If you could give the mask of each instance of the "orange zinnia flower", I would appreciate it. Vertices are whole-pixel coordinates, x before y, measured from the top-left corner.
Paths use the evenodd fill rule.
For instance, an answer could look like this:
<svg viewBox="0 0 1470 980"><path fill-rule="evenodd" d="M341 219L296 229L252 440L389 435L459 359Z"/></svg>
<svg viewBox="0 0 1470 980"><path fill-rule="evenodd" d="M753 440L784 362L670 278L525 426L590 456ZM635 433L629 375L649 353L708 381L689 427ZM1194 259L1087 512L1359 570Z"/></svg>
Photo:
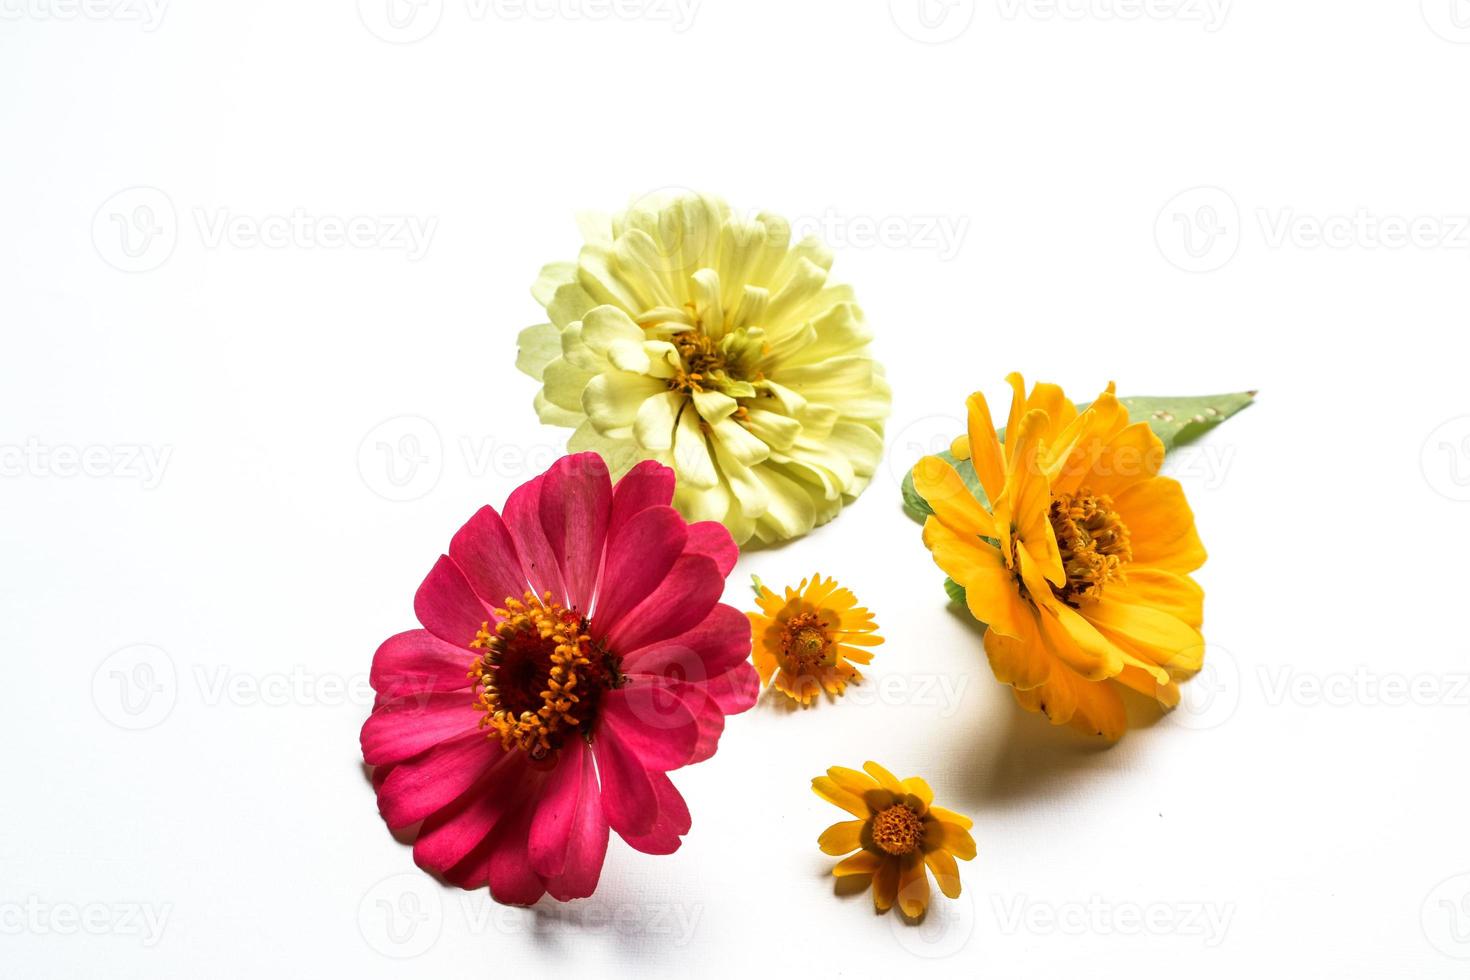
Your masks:
<svg viewBox="0 0 1470 980"><path fill-rule="evenodd" d="M1014 391L1003 443L997 436L985 398L977 392L968 399L968 434L955 441L953 456L970 459L990 506L989 510L973 496L954 467L938 456L925 457L914 469L914 487L935 513L925 521L924 540L937 564L963 589L970 613L988 626L983 643L997 679L1011 685L1021 706L1110 739L1118 739L1128 727L1119 688L1128 687L1172 707L1179 702L1178 682L1193 675L1203 665L1202 590L1189 576L1207 558L1179 483L1157 475L1165 448L1146 423L1132 423L1111 385L1081 413L1056 385L1036 384L1027 397L1020 374L1007 377Z"/></svg>

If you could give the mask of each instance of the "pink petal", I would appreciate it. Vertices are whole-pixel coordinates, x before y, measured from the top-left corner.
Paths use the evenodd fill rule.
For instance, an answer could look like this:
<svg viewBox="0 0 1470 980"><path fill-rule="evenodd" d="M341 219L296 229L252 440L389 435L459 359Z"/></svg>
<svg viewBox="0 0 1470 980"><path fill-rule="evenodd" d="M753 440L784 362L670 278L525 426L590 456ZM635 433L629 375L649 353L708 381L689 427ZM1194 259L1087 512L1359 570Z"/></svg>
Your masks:
<svg viewBox="0 0 1470 980"><path fill-rule="evenodd" d="M617 483L614 489L610 528L615 528L645 508L656 506L667 506L671 503L675 487L675 475L672 469L653 460L644 460L632 467Z"/></svg>
<svg viewBox="0 0 1470 980"><path fill-rule="evenodd" d="M633 753L624 747L617 738L594 737L592 743L602 790L601 797L603 811L611 828L626 838L648 832L656 820L658 803L655 790L649 775Z"/></svg>
<svg viewBox="0 0 1470 980"><path fill-rule="evenodd" d="M744 663L737 665L727 672L712 679L704 684L705 689L716 701L726 715L740 713L755 705L760 689L758 676L752 664Z"/></svg>
<svg viewBox="0 0 1470 980"><path fill-rule="evenodd" d="M410 825L449 805L476 781L504 752L499 745L490 741L480 730L475 730L441 743L418 757L395 765L379 789L378 799L380 812L390 827L398 828Z"/></svg>
<svg viewBox="0 0 1470 980"><path fill-rule="evenodd" d="M376 766L400 762L450 739L478 729L480 714L469 691L426 694L389 701L376 708L364 724L360 738L364 759L370 765Z"/></svg>
<svg viewBox="0 0 1470 980"><path fill-rule="evenodd" d="M693 682L702 682L724 673L749 658L751 651L751 626L748 617L742 612L728 605L716 604L700 623L678 636L659 640L630 652L623 657L622 668L626 673L655 676Z"/></svg>
<svg viewBox="0 0 1470 980"><path fill-rule="evenodd" d="M540 502L544 474L524 483L509 495L503 511L503 521L512 537L523 568L534 592L539 595L549 591L558 599L564 595L564 586L560 569L541 523Z"/></svg>
<svg viewBox="0 0 1470 980"><path fill-rule="evenodd" d="M597 738L601 740L615 739L624 751L630 752L644 769L665 771L689 764L699 743L699 722L671 685L643 682L634 682L606 694L603 699Z"/></svg>
<svg viewBox="0 0 1470 980"><path fill-rule="evenodd" d="M574 821L579 809L579 794L583 785L583 767L591 764L583 739L573 738L565 742L557 755L555 766L547 777L535 807L529 834L528 853L532 868L542 877L553 877L563 873Z"/></svg>
<svg viewBox="0 0 1470 980"><path fill-rule="evenodd" d="M698 723L698 740L689 764L701 762L713 756L717 748L719 739L725 726L725 717L720 705L700 684L673 684L672 688Z"/></svg>
<svg viewBox="0 0 1470 980"><path fill-rule="evenodd" d="M606 562L593 616L593 622L599 636L606 635L623 617L652 592L667 575L675 561L686 547L687 534L685 521L671 506L657 506L644 509L620 525L609 535Z"/></svg>
<svg viewBox="0 0 1470 980"><path fill-rule="evenodd" d="M721 597L725 581L714 561L707 556L684 554L677 559L668 574L655 590L620 621L607 637L615 650L631 651L659 639L676 636L702 621Z"/></svg>
<svg viewBox="0 0 1470 980"><path fill-rule="evenodd" d="M505 904L532 905L545 893L544 883L531 867L528 851L528 837L535 806L522 806L513 816L497 825L487 842L490 846L488 881L494 900Z"/></svg>
<svg viewBox="0 0 1470 980"><path fill-rule="evenodd" d="M455 535L450 544L449 555L461 570L475 593L491 608L502 607L507 598L521 599L528 586L527 576L522 568L511 534L494 508L487 505L481 508Z"/></svg>
<svg viewBox="0 0 1470 980"><path fill-rule="evenodd" d="M462 646L446 643L425 630L419 629L398 634L387 639L378 649L373 658L370 676L372 688L387 699L428 692L465 691L472 685L467 671L475 657Z"/></svg>
<svg viewBox="0 0 1470 980"><path fill-rule="evenodd" d="M686 803L666 775L659 773L650 773L658 803L658 818L646 833L629 837L624 835L625 841L635 849L648 854L672 854L680 845L682 836L688 832L691 826L691 819Z"/></svg>
<svg viewBox="0 0 1470 980"><path fill-rule="evenodd" d="M417 591L414 602L415 612L421 624L434 635L448 643L467 650L484 622L494 617L475 595L459 568L446 556L441 556Z"/></svg>
<svg viewBox="0 0 1470 980"><path fill-rule="evenodd" d="M552 552L562 571L566 606L585 612L590 609L603 556L612 498L612 487L606 464L596 452L585 452L563 457L555 462L542 479L539 509L541 522Z"/></svg>
<svg viewBox="0 0 1470 980"><path fill-rule="evenodd" d="M739 549L727 528L718 522L706 521L690 524L688 530L689 535L687 549L689 553L704 554L715 560L722 576L728 576L733 568L739 554Z"/></svg>
<svg viewBox="0 0 1470 980"><path fill-rule="evenodd" d="M582 772L582 785L579 792L579 805L573 821L572 832L568 842L564 870L561 875L547 880L546 885L548 892L559 901L589 897L596 890L609 841L609 826L603 810L595 767L590 753L585 756Z"/></svg>
<svg viewBox="0 0 1470 980"><path fill-rule="evenodd" d="M453 805L426 818L413 846L414 861L421 867L442 874L459 862L485 840L498 821L513 808L529 801L521 786L528 772L523 752L508 752ZM474 884L483 884L489 868Z"/></svg>

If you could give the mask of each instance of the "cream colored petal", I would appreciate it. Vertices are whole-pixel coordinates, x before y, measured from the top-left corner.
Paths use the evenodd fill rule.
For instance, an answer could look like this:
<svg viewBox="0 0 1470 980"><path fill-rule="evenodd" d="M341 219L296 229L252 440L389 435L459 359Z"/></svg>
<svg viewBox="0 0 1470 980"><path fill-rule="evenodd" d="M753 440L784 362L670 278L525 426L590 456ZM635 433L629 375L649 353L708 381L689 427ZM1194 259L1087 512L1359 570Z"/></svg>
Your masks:
<svg viewBox="0 0 1470 980"><path fill-rule="evenodd" d="M716 486L719 480L706 436L692 407L686 406L680 414L674 432L673 459L678 479L698 488L708 488Z"/></svg>
<svg viewBox="0 0 1470 980"><path fill-rule="evenodd" d="M686 396L681 392L665 390L662 394L649 397L640 405L633 426L633 435L638 444L647 450L672 450L675 428L681 408L686 404Z"/></svg>
<svg viewBox="0 0 1470 980"><path fill-rule="evenodd" d="M579 412L583 411L582 402L582 394L587 385L595 375L590 371L574 366L563 356L552 360L546 367L543 379L544 391L549 402L561 408Z"/></svg>
<svg viewBox="0 0 1470 980"><path fill-rule="evenodd" d="M653 398L660 397L668 391L661 381L643 375L624 372L608 372L591 379L583 392L583 409L600 432L607 433L614 430L624 430L633 425L644 402Z"/></svg>
<svg viewBox="0 0 1470 980"><path fill-rule="evenodd" d="M542 379L546 366L553 360L562 354L561 337L560 330L550 322L527 327L520 332L517 341L518 348L516 366L524 373L538 380Z"/></svg>

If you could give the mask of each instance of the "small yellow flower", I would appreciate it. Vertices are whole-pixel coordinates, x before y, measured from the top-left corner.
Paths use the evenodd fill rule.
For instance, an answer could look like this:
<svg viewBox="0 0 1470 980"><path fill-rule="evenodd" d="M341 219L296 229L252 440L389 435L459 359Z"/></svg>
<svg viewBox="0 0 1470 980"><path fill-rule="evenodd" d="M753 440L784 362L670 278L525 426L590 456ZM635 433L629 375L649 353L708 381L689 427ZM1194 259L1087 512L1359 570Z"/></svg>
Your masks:
<svg viewBox="0 0 1470 980"><path fill-rule="evenodd" d="M757 580L759 612L749 613L754 641L753 661L764 687L774 679L774 687L802 705L810 705L823 689L835 697L843 694L848 683L859 683L863 676L852 664L870 664L873 652L864 648L881 644L884 640L874 632L878 628L867 608L856 607L857 599L851 591L817 574L779 596Z"/></svg>
<svg viewBox="0 0 1470 980"><path fill-rule="evenodd" d="M858 818L833 824L817 840L823 853L835 856L848 855L833 868L834 876L871 875L875 909L885 912L896 900L903 915L915 919L925 912L930 897L926 867L932 872L942 894L956 899L962 890L956 860L972 860L978 851L969 831L974 823L964 815L933 805L933 792L921 777L901 780L871 760L864 764L865 773L842 767L830 767L827 776L812 779L815 793Z"/></svg>
<svg viewBox="0 0 1470 980"><path fill-rule="evenodd" d="M977 392L968 399L968 434L956 440L952 455L970 460L990 506L983 505L968 491L956 469L939 456L925 457L914 468L914 486L935 513L925 523L924 540L937 564L964 589L969 612L988 626L983 643L997 679L1012 686L1017 701L1028 710L1044 712L1052 721L1115 740L1128 728L1120 690L1127 687L1172 708L1180 699L1178 684L1200 670L1205 650L1201 634L1203 591L1190 576L1207 558L1180 483L1158 474L1165 448L1146 422L1132 422L1111 384L1082 412L1053 384L1036 384L1027 396L1021 375L1008 375L1013 394L1003 443L998 438L985 397Z"/></svg>

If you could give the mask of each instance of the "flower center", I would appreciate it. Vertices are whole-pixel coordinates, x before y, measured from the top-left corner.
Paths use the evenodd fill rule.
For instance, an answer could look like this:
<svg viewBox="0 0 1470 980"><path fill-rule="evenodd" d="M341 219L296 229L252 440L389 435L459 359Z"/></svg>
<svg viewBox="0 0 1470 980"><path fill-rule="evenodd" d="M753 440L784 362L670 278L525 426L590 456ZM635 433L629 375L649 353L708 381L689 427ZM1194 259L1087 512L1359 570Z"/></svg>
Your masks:
<svg viewBox="0 0 1470 980"><path fill-rule="evenodd" d="M705 390L706 384L716 372L726 372L727 360L719 345L701 330L696 329L675 334L671 341L683 360L685 369L669 381L670 387L676 390L693 391Z"/></svg>
<svg viewBox="0 0 1470 980"><path fill-rule="evenodd" d="M906 855L918 848L922 832L922 823L917 814L905 804L894 804L879 812L872 821L871 831L874 842L886 853L897 856Z"/></svg>
<svg viewBox="0 0 1470 980"><path fill-rule="evenodd" d="M469 675L477 681L477 706L484 714L480 724L507 749L519 748L538 761L552 754L570 734L589 734L603 692L621 684L617 658L590 638L587 619L553 601L549 592L539 599L529 591L519 600L507 597L504 608L494 610L499 623L484 623L470 645L483 653L472 664Z"/></svg>
<svg viewBox="0 0 1470 980"><path fill-rule="evenodd" d="M1104 585L1122 576L1122 569L1132 558L1129 532L1114 509L1112 498L1081 489L1075 494L1060 494L1052 500L1049 516L1059 548L1067 582L1062 588L1052 587L1056 597L1076 607L1082 600L1096 600L1100 595Z"/></svg>
<svg viewBox="0 0 1470 980"><path fill-rule="evenodd" d="M783 651L790 667L799 673L811 673L823 666L835 665L835 648L830 644L826 629L826 623L815 613L799 613L786 622L783 640Z"/></svg>

